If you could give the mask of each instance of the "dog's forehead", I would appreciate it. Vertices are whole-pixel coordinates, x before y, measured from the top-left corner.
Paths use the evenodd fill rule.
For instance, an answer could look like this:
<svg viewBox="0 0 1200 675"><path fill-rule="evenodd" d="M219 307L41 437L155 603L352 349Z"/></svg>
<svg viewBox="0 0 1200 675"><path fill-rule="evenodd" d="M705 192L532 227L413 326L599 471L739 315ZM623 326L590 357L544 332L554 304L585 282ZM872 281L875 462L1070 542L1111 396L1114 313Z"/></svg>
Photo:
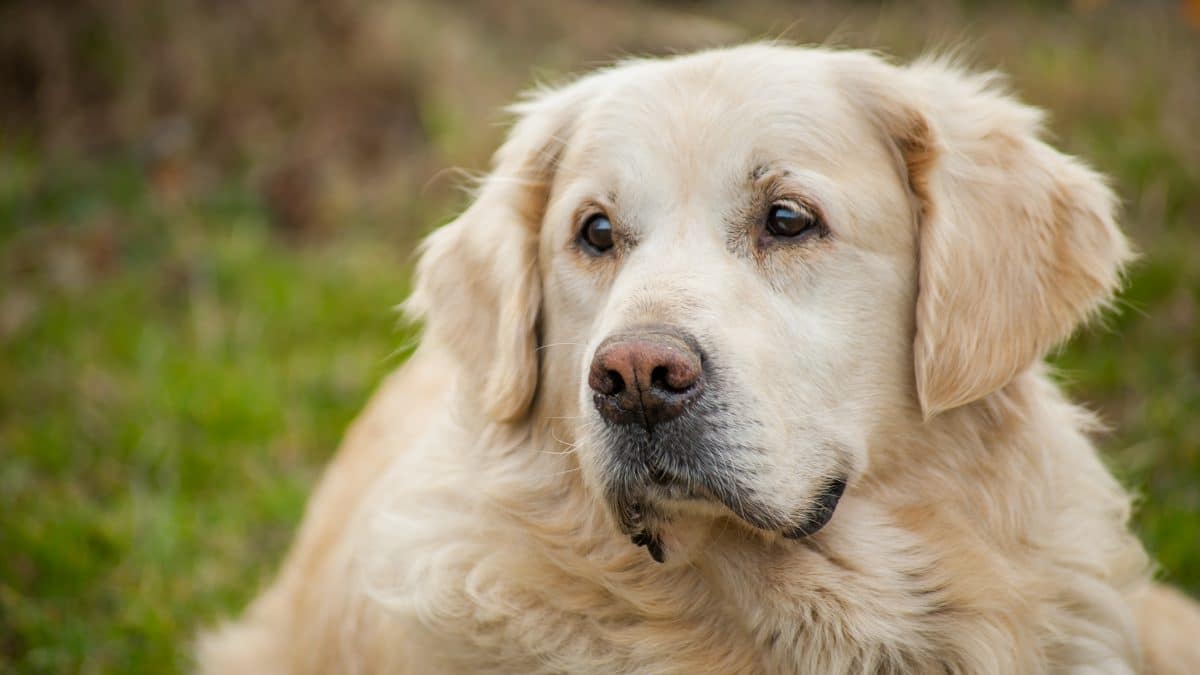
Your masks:
<svg viewBox="0 0 1200 675"><path fill-rule="evenodd" d="M864 147L864 136L871 134L863 114L852 105L828 55L797 50L766 50L746 53L715 53L628 68L629 72L614 71L610 84L587 103L562 164L570 172L598 172L611 174L616 182L632 186L657 186L669 176L684 177L693 188L697 181L725 182L747 176L760 166L785 162L819 170L822 166L843 165Z"/></svg>

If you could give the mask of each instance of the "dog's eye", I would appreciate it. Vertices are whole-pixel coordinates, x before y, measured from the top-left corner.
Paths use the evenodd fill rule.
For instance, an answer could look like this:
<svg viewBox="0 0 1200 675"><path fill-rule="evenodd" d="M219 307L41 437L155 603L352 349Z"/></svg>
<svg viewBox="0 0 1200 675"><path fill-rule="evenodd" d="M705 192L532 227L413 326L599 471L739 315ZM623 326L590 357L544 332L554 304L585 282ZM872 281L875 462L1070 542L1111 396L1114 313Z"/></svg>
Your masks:
<svg viewBox="0 0 1200 675"><path fill-rule="evenodd" d="M609 218L603 214L596 214L589 217L585 222L580 232L580 238L590 248L596 252L605 252L613 247L613 229Z"/></svg>
<svg viewBox="0 0 1200 675"><path fill-rule="evenodd" d="M811 231L815 231L820 223L813 212L802 206L783 203L776 203L771 206L766 219L766 228L769 233L777 237L788 238L794 238Z"/></svg>

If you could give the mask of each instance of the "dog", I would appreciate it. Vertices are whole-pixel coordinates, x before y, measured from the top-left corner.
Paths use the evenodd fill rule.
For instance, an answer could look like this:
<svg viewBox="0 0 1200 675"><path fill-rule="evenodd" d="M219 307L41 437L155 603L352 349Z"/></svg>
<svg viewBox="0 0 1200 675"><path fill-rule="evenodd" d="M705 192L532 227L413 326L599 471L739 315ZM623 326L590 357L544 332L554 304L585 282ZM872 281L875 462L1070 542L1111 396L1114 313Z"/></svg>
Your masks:
<svg viewBox="0 0 1200 675"><path fill-rule="evenodd" d="M471 206L424 242L407 311L425 324L422 346L380 389L325 474L280 576L241 618L200 640L200 671L212 673L552 673L1200 673L1200 610L1181 594L1152 582L1146 553L1129 528L1130 499L1102 464L1088 436L1097 421L1067 400L1046 374L1042 357L1109 302L1132 250L1114 221L1115 197L1099 174L1040 140L1042 114L1011 97L994 74L973 74L940 57L897 66L872 53L758 44L621 64L532 95L514 107L517 120Z"/></svg>

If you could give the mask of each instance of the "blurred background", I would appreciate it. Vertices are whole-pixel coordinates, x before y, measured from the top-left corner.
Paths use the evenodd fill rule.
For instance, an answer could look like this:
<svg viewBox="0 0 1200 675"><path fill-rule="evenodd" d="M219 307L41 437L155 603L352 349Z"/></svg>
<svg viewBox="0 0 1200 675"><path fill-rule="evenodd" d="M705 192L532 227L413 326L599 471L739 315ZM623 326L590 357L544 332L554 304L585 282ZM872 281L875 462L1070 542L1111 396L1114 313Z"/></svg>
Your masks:
<svg viewBox="0 0 1200 675"><path fill-rule="evenodd" d="M414 241L464 206L465 173L483 170L505 127L498 109L536 81L553 81L626 55L663 53L764 38L875 48L905 60L929 49L956 47L971 64L1006 71L1023 99L1047 109L1056 143L1112 176L1125 205L1123 223L1143 253L1115 312L1053 358L1065 387L1101 414L1113 430L1097 439L1112 467L1141 498L1136 524L1168 580L1200 593L1200 70L1200 2L1035 2L801 3L761 0L632 3L468 1L454 3L335 0L96 0L43 2L0 0L0 672L172 672L187 669L189 641L199 627L243 606L278 563L320 468L378 380L404 360L414 337L392 309L406 294Z"/></svg>

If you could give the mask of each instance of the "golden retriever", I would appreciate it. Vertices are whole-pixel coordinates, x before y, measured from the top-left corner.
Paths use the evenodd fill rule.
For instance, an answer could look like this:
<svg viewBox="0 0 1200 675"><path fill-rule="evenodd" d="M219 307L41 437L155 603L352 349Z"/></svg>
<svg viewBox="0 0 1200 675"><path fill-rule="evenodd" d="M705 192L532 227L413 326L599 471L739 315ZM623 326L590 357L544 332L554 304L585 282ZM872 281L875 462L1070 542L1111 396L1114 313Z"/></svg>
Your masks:
<svg viewBox="0 0 1200 675"><path fill-rule="evenodd" d="M1114 223L1114 196L1097 173L1039 140L1041 114L1006 95L992 75L969 74L939 58L900 67L864 52L754 45L666 59L631 61L529 97L472 207L426 240L408 310L426 323L423 346L379 391L324 477L281 575L240 620L201 640L200 670L213 673L618 673L1200 673L1200 614L1183 595L1151 584L1144 550L1128 528L1129 498L1105 468L1087 434L1096 424L1046 377L1042 357L1110 299L1131 249Z"/></svg>

